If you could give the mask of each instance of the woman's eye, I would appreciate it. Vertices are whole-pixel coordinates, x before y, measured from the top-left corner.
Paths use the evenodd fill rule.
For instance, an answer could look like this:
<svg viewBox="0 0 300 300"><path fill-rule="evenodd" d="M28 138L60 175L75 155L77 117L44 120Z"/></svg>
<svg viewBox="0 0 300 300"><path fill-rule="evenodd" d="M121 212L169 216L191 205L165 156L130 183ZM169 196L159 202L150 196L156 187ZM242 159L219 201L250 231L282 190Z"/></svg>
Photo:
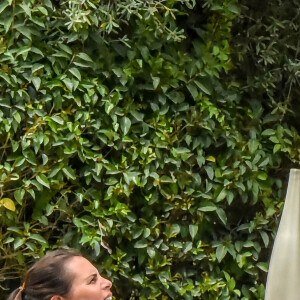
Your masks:
<svg viewBox="0 0 300 300"><path fill-rule="evenodd" d="M97 280L97 278L95 277L93 277L90 282L90 284L95 283Z"/></svg>

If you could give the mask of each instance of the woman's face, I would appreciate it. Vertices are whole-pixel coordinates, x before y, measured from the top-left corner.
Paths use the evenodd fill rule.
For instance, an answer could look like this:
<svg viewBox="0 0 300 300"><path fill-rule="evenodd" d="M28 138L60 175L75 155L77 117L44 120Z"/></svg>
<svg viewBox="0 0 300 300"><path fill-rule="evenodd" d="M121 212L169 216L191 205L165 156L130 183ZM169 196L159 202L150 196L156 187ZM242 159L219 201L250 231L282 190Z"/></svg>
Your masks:
<svg viewBox="0 0 300 300"><path fill-rule="evenodd" d="M112 286L112 282L102 277L101 277L98 271L88 260L84 258L79 256L75 256L68 261L66 265L67 272L73 273L73 280L71 290L66 300L112 300L112 293L110 290Z"/></svg>

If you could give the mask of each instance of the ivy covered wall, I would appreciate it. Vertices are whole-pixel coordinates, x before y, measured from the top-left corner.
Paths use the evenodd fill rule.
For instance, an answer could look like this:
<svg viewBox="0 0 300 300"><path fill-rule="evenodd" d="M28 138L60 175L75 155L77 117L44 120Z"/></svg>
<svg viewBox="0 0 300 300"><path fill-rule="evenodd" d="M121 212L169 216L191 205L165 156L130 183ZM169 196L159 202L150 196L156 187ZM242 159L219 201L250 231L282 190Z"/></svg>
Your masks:
<svg viewBox="0 0 300 300"><path fill-rule="evenodd" d="M0 287L2 296L8 292L4 289L20 285L19 277L33 260L58 247L76 247L92 259L104 275L113 280L115 299L263 299L264 287L272 243L282 208L289 168L299 165L299 119L298 115L299 81L299 11L296 1L268 1L267 5L260 1L174 0L147 1L133 0L2 0L0 4L0 212Z"/></svg>

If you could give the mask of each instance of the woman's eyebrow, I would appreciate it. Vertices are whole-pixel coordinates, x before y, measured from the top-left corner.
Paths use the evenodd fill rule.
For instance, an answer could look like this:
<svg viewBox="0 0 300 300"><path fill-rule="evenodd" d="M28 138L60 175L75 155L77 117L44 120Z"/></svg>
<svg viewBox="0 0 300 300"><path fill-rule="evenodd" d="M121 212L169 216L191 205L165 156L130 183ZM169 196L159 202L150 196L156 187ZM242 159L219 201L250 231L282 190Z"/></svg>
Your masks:
<svg viewBox="0 0 300 300"><path fill-rule="evenodd" d="M89 279L91 277L97 277L97 273L92 273L94 274L91 274L87 277L84 279Z"/></svg>

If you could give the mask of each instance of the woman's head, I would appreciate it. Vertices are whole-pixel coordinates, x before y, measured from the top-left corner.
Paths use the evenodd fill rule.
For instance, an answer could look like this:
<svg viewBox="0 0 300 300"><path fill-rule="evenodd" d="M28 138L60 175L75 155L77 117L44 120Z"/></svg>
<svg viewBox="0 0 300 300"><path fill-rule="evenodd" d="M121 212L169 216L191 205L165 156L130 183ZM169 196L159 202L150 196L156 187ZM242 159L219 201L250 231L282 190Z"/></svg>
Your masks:
<svg viewBox="0 0 300 300"><path fill-rule="evenodd" d="M79 253L73 250L58 250L50 253L36 263L26 274L22 288L13 292L7 300L97 300L108 300L112 295L110 291L111 286L111 282L101 277L97 269L86 259Z"/></svg>

